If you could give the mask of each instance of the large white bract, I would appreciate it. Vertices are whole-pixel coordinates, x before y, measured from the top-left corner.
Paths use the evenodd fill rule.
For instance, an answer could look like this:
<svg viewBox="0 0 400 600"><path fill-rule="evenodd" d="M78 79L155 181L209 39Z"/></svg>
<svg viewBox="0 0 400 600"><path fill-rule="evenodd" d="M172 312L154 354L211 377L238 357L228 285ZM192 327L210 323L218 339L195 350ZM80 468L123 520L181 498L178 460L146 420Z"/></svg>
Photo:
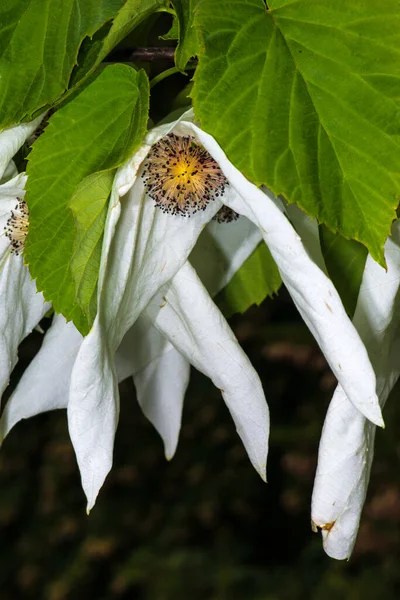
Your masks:
<svg viewBox="0 0 400 600"><path fill-rule="evenodd" d="M324 547L329 556L344 560L350 556L356 539L362 510L366 496L374 452L375 425L369 421L352 405L342 387L338 385L331 402L324 425L320 442L318 464L312 499L312 518L314 526L321 527ZM354 317L354 323L366 346L377 376L377 390L382 408L400 374L400 338L399 334L400 316L400 221L396 221L392 228L392 234L385 244L386 271L368 255Z"/></svg>

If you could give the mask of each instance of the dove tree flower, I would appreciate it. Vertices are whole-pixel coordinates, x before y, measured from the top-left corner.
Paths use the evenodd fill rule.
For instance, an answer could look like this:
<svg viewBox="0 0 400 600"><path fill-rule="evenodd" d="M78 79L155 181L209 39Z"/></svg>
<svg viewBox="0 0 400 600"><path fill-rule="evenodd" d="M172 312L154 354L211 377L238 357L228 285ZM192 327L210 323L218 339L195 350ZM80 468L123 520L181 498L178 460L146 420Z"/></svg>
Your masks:
<svg viewBox="0 0 400 600"><path fill-rule="evenodd" d="M224 275L208 282L209 290L214 294L228 280L262 237L267 243L290 293L354 405L376 424L382 423L375 393L375 377L363 344L345 312L334 286L310 255L284 213L284 206L266 190L262 191L248 181L228 160L214 139L194 125L191 111L179 120L151 130L142 146L118 172L115 179L106 223L98 288L98 311L92 330L84 338L60 316L56 317L41 351L23 378L2 419L3 438L18 420L51 408L67 407L70 433L75 450L90 511L112 463L113 442L119 414L118 380L133 373L141 407L163 437L167 456L172 456L177 445L182 407L190 363L209 376L221 391L254 467L265 480L269 425L269 415L262 388L257 375L188 259L203 229L222 208L222 220L231 220L232 210L241 215L251 234L242 239L238 235L215 236L229 256L229 268ZM357 368L365 375L361 380L353 374ZM35 393L40 400L28 403ZM299 232L303 226L297 214ZM208 228L219 227L215 221ZM199 272L202 259L197 258Z"/></svg>
<svg viewBox="0 0 400 600"><path fill-rule="evenodd" d="M369 421L351 403L340 383L336 389L329 407L321 436L317 469L312 500L312 520L314 528L321 528L325 550L332 558L343 559L349 558L356 540L362 510L366 496L374 452L375 425ZM367 349L377 376L377 391L382 408L400 374L400 338L399 334L400 316L399 306L400 262L400 221L396 221L392 228L392 234L385 244L386 271L368 255L354 317L354 323Z"/></svg>
<svg viewBox="0 0 400 600"><path fill-rule="evenodd" d="M186 262L203 228L223 205L244 216L258 228L278 266L283 280L302 316L317 340L329 363L354 405L368 418L378 425L383 424L375 387L375 376L364 346L355 328L347 316L332 282L310 257L301 240L285 215L278 199L250 183L229 161L214 139L195 125L190 111L179 120L156 128L148 134L142 146L118 173L115 180L106 223L98 288L98 311L93 327L81 344L72 370L68 406L69 427L90 509L112 464L113 443L119 415L118 381L114 357L124 337L145 309L156 326L188 360L212 379L221 390L238 426L237 416L248 414L247 425L253 424L253 431L238 429L254 466L264 477L267 449L268 415L259 381L218 310L213 308L199 279ZM257 423L251 410L256 410L261 417ZM238 383L233 388L229 384L233 378ZM181 145L176 152L176 137Z"/></svg>

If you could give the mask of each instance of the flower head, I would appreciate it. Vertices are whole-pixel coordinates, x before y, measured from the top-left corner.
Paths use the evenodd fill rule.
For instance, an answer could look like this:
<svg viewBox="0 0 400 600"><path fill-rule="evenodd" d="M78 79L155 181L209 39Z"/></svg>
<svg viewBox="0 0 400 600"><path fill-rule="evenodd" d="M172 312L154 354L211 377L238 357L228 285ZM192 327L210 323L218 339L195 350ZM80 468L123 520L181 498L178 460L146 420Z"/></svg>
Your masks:
<svg viewBox="0 0 400 600"><path fill-rule="evenodd" d="M26 237L28 232L29 224L29 211L26 202L20 198L17 198L18 202L13 210L4 227L6 237L10 240L11 252L17 255L21 254L23 251Z"/></svg>
<svg viewBox="0 0 400 600"><path fill-rule="evenodd" d="M146 158L142 174L149 196L155 201L155 205L167 213L178 215L189 216L200 210L204 210L211 201L223 194L227 181L220 168L216 162L207 151L198 144L193 136L184 136L170 133L158 141L151 149Z"/></svg>

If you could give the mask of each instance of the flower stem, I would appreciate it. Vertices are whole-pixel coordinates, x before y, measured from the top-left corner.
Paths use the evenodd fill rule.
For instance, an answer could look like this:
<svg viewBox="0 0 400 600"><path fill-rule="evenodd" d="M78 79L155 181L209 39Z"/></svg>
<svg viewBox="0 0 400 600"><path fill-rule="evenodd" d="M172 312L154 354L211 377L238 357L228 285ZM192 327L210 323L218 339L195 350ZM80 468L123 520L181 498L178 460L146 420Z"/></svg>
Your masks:
<svg viewBox="0 0 400 600"><path fill-rule="evenodd" d="M181 71L176 67L172 67L168 69L164 71L163 71L153 78L150 83L150 88L152 88L160 82L171 75L172 75Z"/></svg>

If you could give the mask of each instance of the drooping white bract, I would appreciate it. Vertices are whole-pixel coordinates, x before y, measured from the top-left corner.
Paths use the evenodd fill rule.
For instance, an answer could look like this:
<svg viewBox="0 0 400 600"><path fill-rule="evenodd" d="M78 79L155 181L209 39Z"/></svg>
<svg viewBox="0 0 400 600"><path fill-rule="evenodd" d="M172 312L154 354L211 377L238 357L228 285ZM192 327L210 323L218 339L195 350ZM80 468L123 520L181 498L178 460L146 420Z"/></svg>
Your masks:
<svg viewBox="0 0 400 600"><path fill-rule="evenodd" d="M361 514L367 491L374 451L375 426L370 422L352 405L342 387L338 384L327 413L320 442L318 464L312 499L312 519L314 526L321 527L325 552L333 558L344 559L350 557L356 538ZM400 374L400 221L396 221L392 228L392 235L385 244L387 271L380 266L368 255L354 317L354 323L368 351L377 376L377 390L382 408Z"/></svg>
<svg viewBox="0 0 400 600"><path fill-rule="evenodd" d="M8 384L10 375L17 361L19 344L34 328L43 316L50 309L50 304L44 302L43 295L37 292L35 283L31 278L28 268L24 265L22 256L11 252L10 240L3 234L0 238L0 398ZM25 174L20 174L0 186L0 229L4 232L7 222L19 199L23 198L25 194L24 188L26 180ZM2 134L0 134L0 144Z"/></svg>
<svg viewBox="0 0 400 600"><path fill-rule="evenodd" d="M67 406L70 373L83 337L71 322L67 323L62 315L54 315L52 325L46 333L39 351L24 372L15 390L11 395L6 405L0 421L0 440L4 439L10 431L20 420L29 418L46 411L64 408Z"/></svg>
<svg viewBox="0 0 400 600"><path fill-rule="evenodd" d="M223 202L238 213L244 215L259 228L279 269L282 279L299 311L325 356L333 372L346 391L351 402L371 421L382 426L383 422L377 396L375 391L376 379L366 350L355 328L348 317L337 292L331 281L310 257L300 238L277 205L277 200L268 190L264 192L249 182L229 161L223 151L212 137L192 123L184 122L180 127L186 135L191 134L200 142L217 162L229 182L231 193L224 196Z"/></svg>
<svg viewBox="0 0 400 600"><path fill-rule="evenodd" d="M228 181L222 201L238 213L244 215L259 228L279 268L282 278L304 319L312 331L332 368L354 405L376 424L383 424L375 388L375 376L365 349L354 327L348 318L333 284L311 259L297 234L274 199L249 182L228 160L214 139L190 122L190 116L185 115L181 121L154 129L147 137L145 143L129 162L117 174L106 224L99 281L98 312L93 328L81 345L72 373L68 407L69 427L90 509L112 464L113 442L118 419L119 403L114 358L117 349L126 333L162 286L167 285L184 265L202 229L222 205L219 198L190 218L161 212L148 196L138 171L151 146L168 133L193 136L216 160ZM198 344L204 353L206 341L216 361L210 366L205 360L200 367L216 382L232 365L225 353L215 354L214 343L219 335L222 340L226 325L219 312L213 311L214 328L207 323L207 330L214 332L214 339L198 339L202 332L196 327L190 330L193 345ZM258 398L259 388L247 358L237 350L241 357L240 369L244 378L253 383L254 398ZM254 430L242 439L268 432L268 423L260 427L268 414L260 411L258 422L253 422ZM188 356L186 339L183 335L173 337L174 346ZM197 324L197 314L204 314L204 305L196 304L196 297L191 297L192 317ZM243 415L242 425L249 426L242 411L236 406L236 417ZM257 439L258 449L264 444L266 458L267 440ZM238 389L236 398L226 403L241 402L243 398ZM266 461L257 456L258 468L263 469ZM185 298L185 316L190 300ZM177 300L176 311L181 311Z"/></svg>
<svg viewBox="0 0 400 600"><path fill-rule="evenodd" d="M214 384L221 392L252 463L264 480L266 476L267 443L269 434L269 415L261 383L258 376L241 348L228 324L214 303L191 265L187 261L171 281L163 287L150 303L146 311L156 326L198 370L210 376Z"/></svg>
<svg viewBox="0 0 400 600"><path fill-rule="evenodd" d="M144 414L154 426L163 440L165 455L169 461L176 452L180 430L183 404L190 376L190 366L187 361L153 325L149 318L142 313L131 329L126 333L116 354L116 371L119 382L128 377L133 376L138 402Z"/></svg>

